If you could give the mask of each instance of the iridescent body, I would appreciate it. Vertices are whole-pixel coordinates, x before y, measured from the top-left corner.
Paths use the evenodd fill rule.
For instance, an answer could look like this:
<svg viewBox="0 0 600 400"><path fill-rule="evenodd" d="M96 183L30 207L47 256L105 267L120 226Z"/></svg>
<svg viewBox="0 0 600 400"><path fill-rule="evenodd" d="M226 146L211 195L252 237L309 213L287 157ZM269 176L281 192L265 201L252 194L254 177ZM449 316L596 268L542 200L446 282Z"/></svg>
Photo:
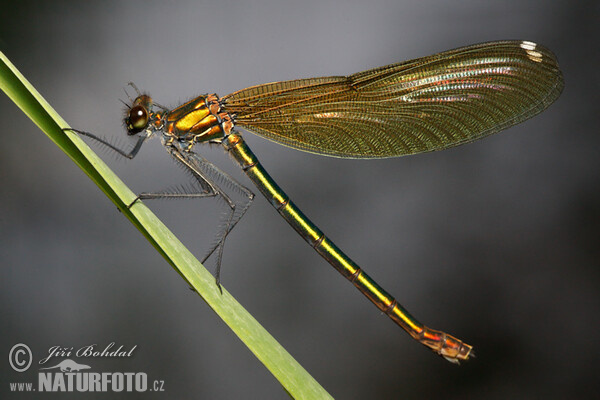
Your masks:
<svg viewBox="0 0 600 400"><path fill-rule="evenodd" d="M225 238L249 206L253 196L249 190L234 182L249 198L236 212L236 206L209 177L213 174L230 179L192 151L195 143L219 143L236 160L244 172L282 216L314 249L384 313L417 340L452 362L468 359L472 352L471 346L443 332L426 327L412 316L343 252L313 223L304 215L269 175L234 127L239 126L284 145L308 152L343 158L385 158L443 149L476 140L521 122L541 112L557 99L563 87L562 75L553 54L544 47L525 41L504 41L469 46L410 61L378 68L345 77L314 78L272 83L251 87L220 98L214 94L198 97L172 110L154 111L151 97L140 94L134 101L125 119L129 135L140 134L137 145L128 154L85 132L77 131L100 141L129 158L135 156L144 141L159 131L164 145L173 157L190 169L205 191L201 193L143 193L137 198L225 196L232 209L226 230L210 253L218 250L219 260Z"/></svg>

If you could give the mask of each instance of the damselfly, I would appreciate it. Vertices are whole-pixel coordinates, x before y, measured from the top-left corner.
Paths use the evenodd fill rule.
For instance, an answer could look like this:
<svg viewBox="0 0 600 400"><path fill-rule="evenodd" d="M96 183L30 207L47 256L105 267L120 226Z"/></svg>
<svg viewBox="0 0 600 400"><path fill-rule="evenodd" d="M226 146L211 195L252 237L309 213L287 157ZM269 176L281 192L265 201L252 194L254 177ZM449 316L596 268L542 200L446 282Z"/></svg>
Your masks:
<svg viewBox="0 0 600 400"><path fill-rule="evenodd" d="M221 197L229 207L224 229L204 260L216 252L217 284L225 239L251 204L254 194L193 151L195 143L220 144L229 153L259 190L293 228L326 260L383 312L418 341L453 363L468 359L473 354L471 346L443 332L428 328L413 317L344 253L306 217L267 173L235 127L241 127L280 144L308 152L340 158L386 158L444 149L479 139L521 122L541 112L557 99L563 89L563 79L555 57L548 49L529 41L500 41L469 46L405 62L386 66L347 76L314 78L264 84L241 90L223 97L212 94L199 96L172 110L159 105L132 85L139 95L128 105L124 118L128 135L137 136L137 142L131 151L127 152L88 132L72 130L92 138L127 158L134 158L147 139L158 133L167 152L192 173L200 189L196 191L167 191L140 194L130 207L139 199L209 197ZM217 182L227 182L243 193L243 200L234 201L222 190Z"/></svg>

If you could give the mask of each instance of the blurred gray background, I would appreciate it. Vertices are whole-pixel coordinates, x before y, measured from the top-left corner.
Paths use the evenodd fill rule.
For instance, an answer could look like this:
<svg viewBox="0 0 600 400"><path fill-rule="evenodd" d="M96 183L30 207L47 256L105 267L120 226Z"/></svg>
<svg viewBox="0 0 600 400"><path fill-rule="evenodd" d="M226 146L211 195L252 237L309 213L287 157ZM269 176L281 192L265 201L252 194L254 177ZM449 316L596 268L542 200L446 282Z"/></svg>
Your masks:
<svg viewBox="0 0 600 400"><path fill-rule="evenodd" d="M115 139L123 137L121 90L131 80L165 106L175 106L194 96L212 91L222 95L256 84L311 76L342 75L475 43L503 39L526 39L544 44L556 53L567 83L561 98L540 116L480 142L442 152L381 161L349 161L303 154L246 133L245 137L266 168L306 214L361 266L424 323L455 335L476 346L477 358L457 368L427 351L381 314L299 238L262 197L257 196L252 208L228 239L223 264L223 284L335 398L374 398L584 398L598 392L600 248L598 242L600 221L599 48L599 2L535 1L307 1L211 2L5 2L0 19L0 48L71 125ZM0 381L0 397L9 398L8 382L31 380L35 373L16 374L5 361L13 343L27 343L38 361L51 346L79 347L88 343L138 345L133 359L89 360L95 371L146 371L152 379L164 379L166 393L145 393L143 398L287 398L280 385L103 194L4 94L0 94L0 116L3 136L0 163ZM213 239L222 205L211 200L201 202L151 202L150 206L200 259ZM154 190L188 181L155 139L134 161L123 161L104 151L99 153L135 192ZM251 183L219 149L197 149L252 189Z"/></svg>

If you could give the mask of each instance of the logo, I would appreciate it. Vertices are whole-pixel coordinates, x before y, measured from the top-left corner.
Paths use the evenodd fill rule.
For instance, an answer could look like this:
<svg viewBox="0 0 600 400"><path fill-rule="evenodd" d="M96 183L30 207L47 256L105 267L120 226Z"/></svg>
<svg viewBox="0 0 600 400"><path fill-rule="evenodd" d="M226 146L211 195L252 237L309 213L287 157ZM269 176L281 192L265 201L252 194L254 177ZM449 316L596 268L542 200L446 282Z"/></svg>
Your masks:
<svg viewBox="0 0 600 400"><path fill-rule="evenodd" d="M146 372L95 372L90 365L78 362L80 359L101 358L113 360L132 357L137 345L132 347L118 346L112 342L100 348L97 344L87 345L79 348L59 346L53 346L48 349L47 355L38 361L39 369L37 373L37 387L34 379L24 382L10 382L10 392L133 392L164 391L164 381L156 380L149 382ZM13 370L20 373L27 371L32 365L33 357L31 349L22 342L11 347L9 354L9 363ZM77 362L72 358L78 358Z"/></svg>
<svg viewBox="0 0 600 400"><path fill-rule="evenodd" d="M61 373L62 372L78 372L82 370L89 369L90 369L90 366L82 364L79 364L72 360L68 359L66 359L55 366L53 367L44 368L40 368L40 370L47 370L51 369L60 368Z"/></svg>
<svg viewBox="0 0 600 400"><path fill-rule="evenodd" d="M9 353L9 363L12 368L17 372L23 372L29 369L31 365L32 361L32 353L29 347L23 343L19 343L12 347Z"/></svg>
<svg viewBox="0 0 600 400"><path fill-rule="evenodd" d="M41 368L38 374L38 392L106 392L110 391L115 392L144 392L148 390L148 383L147 374L141 372L133 373L109 372L81 372L90 369L90 366L78 363L70 359L65 359L53 367ZM43 370L57 370L52 372L40 372Z"/></svg>

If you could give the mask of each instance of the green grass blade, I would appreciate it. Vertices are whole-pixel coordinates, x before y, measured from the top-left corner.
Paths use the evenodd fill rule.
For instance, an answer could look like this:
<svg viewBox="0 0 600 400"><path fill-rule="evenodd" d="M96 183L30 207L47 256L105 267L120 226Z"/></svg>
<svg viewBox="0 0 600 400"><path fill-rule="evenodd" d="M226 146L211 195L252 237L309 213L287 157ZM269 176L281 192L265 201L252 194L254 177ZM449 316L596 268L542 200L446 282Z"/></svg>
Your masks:
<svg viewBox="0 0 600 400"><path fill-rule="evenodd" d="M195 290L269 370L293 398L332 398L247 311L223 288L223 295L219 291L213 277L167 228L143 203L139 202L131 210L126 207L137 197L77 135L63 132L61 128L69 127L66 123L19 72L0 51L0 87L47 136L55 143L88 175L175 269Z"/></svg>

